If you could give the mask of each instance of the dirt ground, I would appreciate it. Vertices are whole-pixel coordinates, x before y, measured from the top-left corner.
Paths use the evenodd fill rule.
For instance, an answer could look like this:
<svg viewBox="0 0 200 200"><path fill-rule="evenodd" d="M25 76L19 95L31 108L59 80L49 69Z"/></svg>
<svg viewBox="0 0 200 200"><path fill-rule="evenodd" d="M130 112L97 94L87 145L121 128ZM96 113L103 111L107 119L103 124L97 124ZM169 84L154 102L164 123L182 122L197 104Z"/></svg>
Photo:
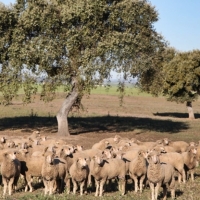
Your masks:
<svg viewBox="0 0 200 200"><path fill-rule="evenodd" d="M121 107L118 96L106 95L92 95L89 97L85 97L82 102L84 110L70 113L69 120L69 129L71 134L72 135L64 139L71 143L80 144L89 149L95 142L107 137L112 137L117 134L130 138L135 137L139 140L146 141L153 141L165 137L169 137L173 140L186 140L184 141L200 140L199 132L200 130L199 123L200 113L200 101L194 102L193 106L196 118L195 120L188 120L188 116L185 104L178 104L174 102L168 102L165 98L161 97L157 98L148 96L125 96ZM2 107L2 112L0 118L0 135L13 136L27 136L32 133L33 130L39 130L41 134L46 135L49 137L56 137L57 127L56 115L64 99L64 95L58 95L54 101L47 103L40 101L37 96L33 103L23 106L21 102L16 100L12 103L14 104L7 107Z"/></svg>

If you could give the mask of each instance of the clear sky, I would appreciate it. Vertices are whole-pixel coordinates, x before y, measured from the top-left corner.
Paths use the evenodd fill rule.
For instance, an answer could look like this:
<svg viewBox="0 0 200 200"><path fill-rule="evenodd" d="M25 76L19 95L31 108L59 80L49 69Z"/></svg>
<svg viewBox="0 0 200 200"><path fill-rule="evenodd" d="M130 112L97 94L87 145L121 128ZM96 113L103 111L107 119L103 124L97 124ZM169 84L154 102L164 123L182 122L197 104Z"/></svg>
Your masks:
<svg viewBox="0 0 200 200"><path fill-rule="evenodd" d="M200 0L148 0L155 7L159 14L159 20L154 25L157 31L163 35L165 39L169 42L170 46L174 47L178 50L183 51L189 51L195 49L200 49ZM5 4L14 3L16 0L0 0L2 2Z"/></svg>

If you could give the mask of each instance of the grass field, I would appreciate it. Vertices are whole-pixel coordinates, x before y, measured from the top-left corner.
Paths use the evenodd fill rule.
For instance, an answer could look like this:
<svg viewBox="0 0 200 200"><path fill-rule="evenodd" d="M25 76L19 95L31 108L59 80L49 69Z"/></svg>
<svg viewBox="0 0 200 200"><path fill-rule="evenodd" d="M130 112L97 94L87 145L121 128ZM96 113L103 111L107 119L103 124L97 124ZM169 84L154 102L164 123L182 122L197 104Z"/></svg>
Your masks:
<svg viewBox="0 0 200 200"><path fill-rule="evenodd" d="M124 98L122 107L120 106L119 99L114 88L108 93L104 87L98 87L98 89L93 91L90 97L84 97L83 102L84 110L70 113L69 122L71 136L67 139L70 143L83 145L85 149L89 148L96 142L104 138L113 136L117 134L130 138L134 137L142 141L153 141L167 137L173 140L183 140L187 142L193 141L198 142L200 139L200 100L194 102L193 107L196 119L194 120L188 120L187 110L185 105L166 101L164 97L155 98L147 94L141 94L134 88L129 91ZM25 106L21 101L21 96L14 100L12 105L6 107L1 104L0 121L0 134L8 136L19 136L24 135L28 136L33 130L38 129L41 133L50 137L54 137L56 133L57 129L56 115L66 95L60 91L56 93L56 97L54 101L47 103L40 101L38 96L36 95L32 103ZM83 197L63 194L59 195L57 194L50 197L44 197L42 188L35 182L35 190L32 194L23 192L23 185L20 181L19 191L15 193L12 197L7 199L56 199L94 199L94 193L90 193ZM188 180L186 185L176 183L176 193L177 199L184 200L195 200L200 199L200 167L196 168L195 181ZM105 196L100 199L139 199L143 200L150 199L150 191L147 187L142 194L135 194L130 183L127 188L127 193L123 198L117 191L111 192L105 192ZM0 187L0 194L2 194L2 187Z"/></svg>

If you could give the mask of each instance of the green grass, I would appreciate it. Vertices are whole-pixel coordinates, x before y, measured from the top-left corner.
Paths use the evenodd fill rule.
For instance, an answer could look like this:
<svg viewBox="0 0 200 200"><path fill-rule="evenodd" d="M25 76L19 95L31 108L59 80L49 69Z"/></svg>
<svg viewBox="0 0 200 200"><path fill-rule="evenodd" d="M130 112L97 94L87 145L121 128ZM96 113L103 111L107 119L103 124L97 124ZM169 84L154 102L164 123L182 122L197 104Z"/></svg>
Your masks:
<svg viewBox="0 0 200 200"><path fill-rule="evenodd" d="M110 95L119 95L119 93L118 89L116 85L112 85L109 87L101 86L97 86L97 88L92 90L91 93L92 94ZM126 86L125 89L125 96L142 96L146 97L147 96L152 96L149 94L144 92L140 92L138 88L133 86ZM61 86L57 88L56 93L63 93L64 91L64 86ZM23 95L24 93L23 88L20 88L17 94L19 95ZM38 85L38 88L37 93L40 94L42 90L42 89L41 85ZM0 96L2 96L2 94L0 91Z"/></svg>
<svg viewBox="0 0 200 200"><path fill-rule="evenodd" d="M102 86L98 86L97 88L92 90L91 94L95 94L110 95L119 95L119 92L117 90L117 86L112 86L109 88L104 87ZM150 94L145 93L141 93L138 88L129 86L126 86L125 91L125 96L151 96Z"/></svg>

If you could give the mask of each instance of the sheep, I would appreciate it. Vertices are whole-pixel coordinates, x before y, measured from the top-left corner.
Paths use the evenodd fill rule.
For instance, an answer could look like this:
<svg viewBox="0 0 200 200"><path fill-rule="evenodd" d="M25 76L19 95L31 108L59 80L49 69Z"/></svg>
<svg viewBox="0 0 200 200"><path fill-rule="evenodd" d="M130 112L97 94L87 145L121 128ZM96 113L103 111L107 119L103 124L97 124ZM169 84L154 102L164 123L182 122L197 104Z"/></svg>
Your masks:
<svg viewBox="0 0 200 200"><path fill-rule="evenodd" d="M92 147L92 149L96 149L103 150L107 148L110 144L107 140L103 140L99 142L94 144Z"/></svg>
<svg viewBox="0 0 200 200"><path fill-rule="evenodd" d="M144 146L148 149L152 149L153 147L157 145L157 143L155 142L142 142L138 140L137 139L135 143L139 146Z"/></svg>
<svg viewBox="0 0 200 200"><path fill-rule="evenodd" d="M96 188L95 196L102 196L103 192L103 187L106 181L114 178L117 177L119 178L119 183L118 181L119 186L119 190L123 196L125 193L125 182L126 168L124 160L112 158L108 159L104 159L102 155L97 155L92 158L92 159L89 167L91 175L93 176L95 180Z"/></svg>
<svg viewBox="0 0 200 200"><path fill-rule="evenodd" d="M41 177L41 170L44 158L44 155L40 156L31 156L29 152L26 150L28 152L22 151L17 151L17 157L18 159L21 163L21 173L24 177L25 185L25 192L29 191L28 190L28 186L30 188L30 192L34 191L33 190L32 183L33 179L31 178L36 177Z"/></svg>
<svg viewBox="0 0 200 200"><path fill-rule="evenodd" d="M83 191L84 189L87 193L86 189L87 185L87 181L89 173L89 169L86 158L82 158L83 157L76 159L76 160L71 166L69 170L69 173L72 179L73 187L73 192L75 195L78 188L78 185L76 184L80 183L80 195L83 195Z"/></svg>
<svg viewBox="0 0 200 200"><path fill-rule="evenodd" d="M155 151L157 151L161 153L159 159L160 157L160 161L162 162L171 164L175 169L176 170L177 170L179 174L178 175L178 182L181 183L181 176L184 184L186 181L186 176L184 168L184 162L183 158L181 154L176 152L167 152L165 151L165 147L161 146L157 146L152 149Z"/></svg>
<svg viewBox="0 0 200 200"><path fill-rule="evenodd" d="M186 178L187 180L189 175L188 174L190 171L191 176L191 180L194 181L194 171L197 164L197 148L193 146L187 148L189 149L185 152L184 152L181 154L183 158L185 166Z"/></svg>
<svg viewBox="0 0 200 200"><path fill-rule="evenodd" d="M33 131L33 133L28 137L32 139L36 139L36 138L40 137L40 131Z"/></svg>
<svg viewBox="0 0 200 200"><path fill-rule="evenodd" d="M164 149L165 153L168 152L166 153L171 152L176 152L175 148L171 146L166 145L164 146L163 144L159 144L154 147L155 148L160 148Z"/></svg>
<svg viewBox="0 0 200 200"><path fill-rule="evenodd" d="M181 153L187 151L187 149L189 146L189 144L187 142L183 141L171 141L167 138L164 138L163 141L163 145L166 146L170 146L174 148L176 152Z"/></svg>
<svg viewBox="0 0 200 200"><path fill-rule="evenodd" d="M58 169L54 163L55 154L52 152L50 152L46 154L42 165L41 173L43 181L45 187L44 192L46 196L49 191L49 195L52 195L55 187L58 180L59 175L58 170Z"/></svg>
<svg viewBox="0 0 200 200"><path fill-rule="evenodd" d="M173 200L175 197L175 183L174 172L175 174L174 168L173 166L167 163L161 163L159 157L159 153L156 151L151 151L151 152L146 154L146 158L148 163L147 172L147 176L149 183L151 191L152 200L157 200L159 189L161 187L163 187L163 194L164 198L162 199L166 199L167 197L167 188L170 188L171 190L171 196Z"/></svg>
<svg viewBox="0 0 200 200"><path fill-rule="evenodd" d="M136 158L132 160L131 161L129 164L129 175L134 181L135 191L137 194L138 188L138 179L140 180L139 183L140 194L141 192L142 194L142 189L143 183L146 177L147 167L147 165L146 160L144 156L144 152L142 151L138 151L138 154Z"/></svg>
<svg viewBox="0 0 200 200"><path fill-rule="evenodd" d="M14 185L14 189L16 189L18 180L20 175L21 165L19 161L16 157L16 152L12 150L11 150L9 151L4 152L3 157L4 155L3 160L1 164L1 171L3 186L4 184L3 196L5 196L8 187L8 192L10 196L12 193L12 189Z"/></svg>

